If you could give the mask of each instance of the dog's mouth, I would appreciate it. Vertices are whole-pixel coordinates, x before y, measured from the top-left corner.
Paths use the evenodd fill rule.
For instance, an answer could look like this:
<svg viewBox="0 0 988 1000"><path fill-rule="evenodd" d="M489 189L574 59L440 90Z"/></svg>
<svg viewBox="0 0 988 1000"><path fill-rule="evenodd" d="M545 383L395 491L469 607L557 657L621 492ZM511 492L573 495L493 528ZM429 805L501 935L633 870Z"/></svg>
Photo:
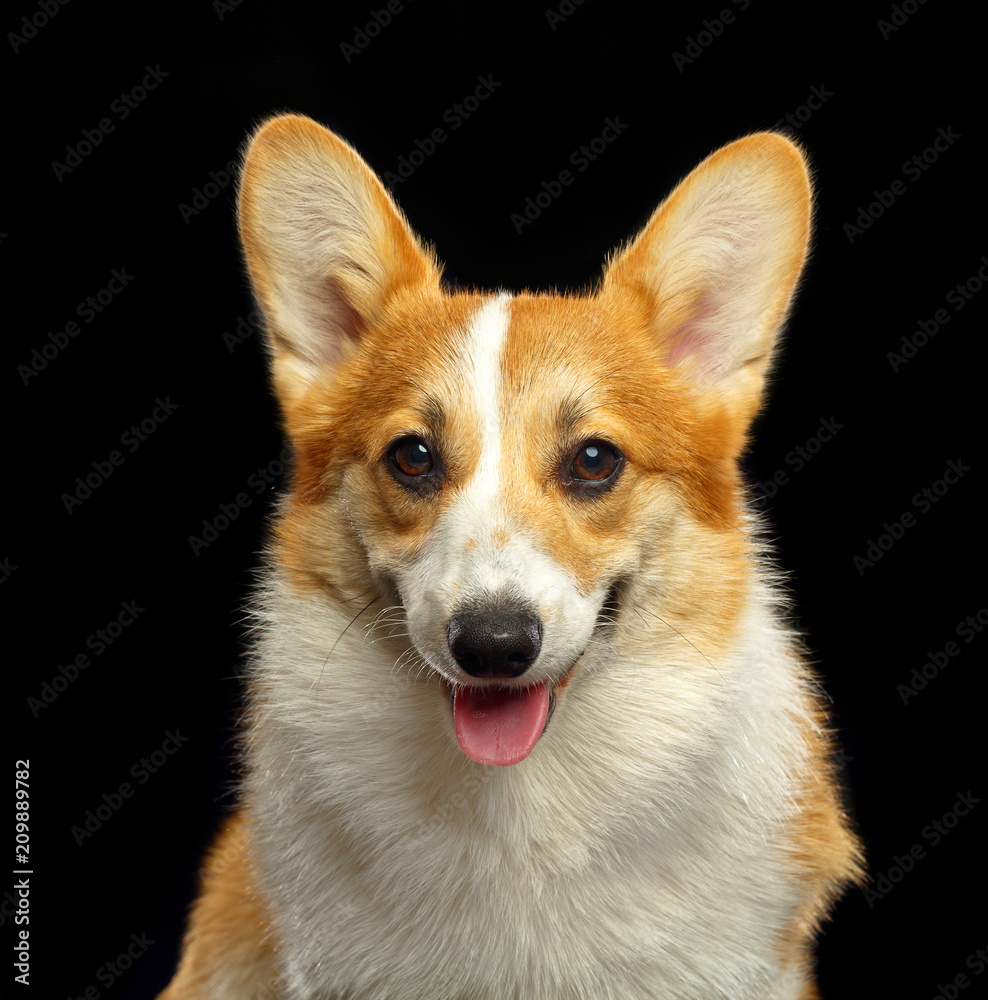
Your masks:
<svg viewBox="0 0 988 1000"><path fill-rule="evenodd" d="M546 730L557 703L557 694L568 686L585 654L585 649L575 659L565 674L553 683L544 682L526 687L512 687L489 685L475 687L443 683L448 688L455 732L460 747L467 756L479 763L506 767L521 762L530 754ZM616 582L608 592L597 618L594 633L612 628L618 610L619 586Z"/></svg>
<svg viewBox="0 0 988 1000"><path fill-rule="evenodd" d="M480 687L457 686L451 689L451 704L456 738L464 753L478 763L501 766L509 766L524 760L531 752L545 731L554 701L552 687L545 682L524 688Z"/></svg>

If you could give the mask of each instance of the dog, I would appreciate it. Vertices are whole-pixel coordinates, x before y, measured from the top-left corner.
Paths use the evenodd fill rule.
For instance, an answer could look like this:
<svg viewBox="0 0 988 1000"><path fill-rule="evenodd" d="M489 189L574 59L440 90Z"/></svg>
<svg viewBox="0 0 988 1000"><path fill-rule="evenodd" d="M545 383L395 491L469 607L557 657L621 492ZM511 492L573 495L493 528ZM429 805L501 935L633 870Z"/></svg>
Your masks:
<svg viewBox="0 0 988 1000"><path fill-rule="evenodd" d="M295 459L290 486L277 513L256 606L242 796L205 863L178 970L161 1000L584 1000L666 998L808 1000L816 996L813 940L839 894L861 876L859 844L843 811L821 694L793 628L738 468L809 247L812 188L803 152L781 133L750 134L714 152L681 182L631 241L611 255L595 289L578 295L450 290L432 251L420 242L374 172L346 142L307 117L282 114L263 124L248 144L239 191L239 223L246 265L264 320L273 384Z"/></svg>

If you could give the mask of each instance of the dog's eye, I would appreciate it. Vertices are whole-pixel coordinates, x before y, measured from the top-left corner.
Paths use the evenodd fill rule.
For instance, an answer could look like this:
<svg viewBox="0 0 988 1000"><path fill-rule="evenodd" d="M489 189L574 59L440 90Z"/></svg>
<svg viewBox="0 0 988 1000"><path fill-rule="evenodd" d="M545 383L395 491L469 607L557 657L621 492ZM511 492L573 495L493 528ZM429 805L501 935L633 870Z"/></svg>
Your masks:
<svg viewBox="0 0 988 1000"><path fill-rule="evenodd" d="M434 495L442 489L445 474L440 455L422 438L415 435L407 435L393 441L384 457L385 464L394 479L402 486L425 497Z"/></svg>
<svg viewBox="0 0 988 1000"><path fill-rule="evenodd" d="M398 471L409 477L419 477L428 475L434 470L435 464L431 451L421 439L416 437L409 437L401 440L394 445L391 452L391 458Z"/></svg>
<svg viewBox="0 0 988 1000"><path fill-rule="evenodd" d="M433 496L442 490L445 474L441 457L426 440L416 435L406 435L392 441L383 457L383 464L396 482L406 489L425 497Z"/></svg>
<svg viewBox="0 0 988 1000"><path fill-rule="evenodd" d="M620 464L620 455L613 447L602 441L592 440L581 444L572 460L569 474L572 481L601 484L614 477Z"/></svg>

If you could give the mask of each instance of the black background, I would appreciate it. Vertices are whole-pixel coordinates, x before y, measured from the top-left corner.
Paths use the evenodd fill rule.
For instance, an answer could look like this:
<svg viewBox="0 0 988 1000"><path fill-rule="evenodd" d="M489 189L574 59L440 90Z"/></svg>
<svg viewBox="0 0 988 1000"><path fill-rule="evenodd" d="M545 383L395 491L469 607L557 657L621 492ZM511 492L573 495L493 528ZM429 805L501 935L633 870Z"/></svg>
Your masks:
<svg viewBox="0 0 988 1000"><path fill-rule="evenodd" d="M383 4L328 4L318 13L284 4L64 5L44 23L43 7L24 0L4 14L6 83L6 195L0 258L8 280L3 397L10 404L4 490L11 503L2 551L15 758L30 758L32 806L31 990L23 991L5 964L3 987L41 997L152 997L169 979L199 854L229 802L242 611L273 496L248 484L283 449L257 334L225 343L253 310L235 239L233 184L221 184L250 129L275 110L303 111L342 133L382 175L438 127L448 136L394 192L416 229L435 244L451 278L484 287L578 287L593 281L608 250L631 234L683 174L720 144L803 111L794 131L811 156L818 190L816 244L749 462L755 482L783 471L789 480L763 503L841 734L849 799L881 897L849 892L820 944L824 997L936 997L960 973L970 977L960 996L988 995L988 971L977 977L965 961L987 942L983 915L985 801L935 842L930 824L954 809L959 792L986 799L981 674L988 636L957 637L956 626L988 605L983 575L983 345L987 294L976 277L962 310L947 295L984 266L983 79L971 47L985 26L958 5L908 2L882 37L893 4L820 5L675 3L642 9L588 0L553 25L539 3L522 10L409 1L350 60L341 49ZM510 219L600 133L609 117L628 126L521 234ZM144 610L43 709L35 701L125 602ZM196 555L188 541L242 491L251 499L233 524ZM940 309L950 320L897 371L887 357ZM80 845L73 831L126 781L135 793ZM952 640L958 652L905 704L900 686ZM442 116L490 75L499 85L455 131ZM916 520L872 567L853 564L907 510ZM125 461L69 512L65 498L116 449ZM172 731L188 740L140 785L131 773ZM133 277L88 324L76 307L108 285L114 268ZM902 193L852 240L844 227L898 179ZM912 500L958 460L970 469L924 512ZM132 452L120 438L154 413L158 398L178 407ZM53 168L106 117L115 127L67 173ZM106 968L135 936L154 942L116 982ZM82 331L27 377L33 358L73 319ZM956 136L914 177L903 166L941 135ZM142 85L150 66L161 80L122 119L120 98ZM829 443L812 444L823 418L842 425ZM892 867L917 844L922 855L906 874ZM817 449L800 470L793 449ZM696 59L676 67L692 36ZM727 8L734 20L705 28ZM22 17L42 25L28 39Z"/></svg>

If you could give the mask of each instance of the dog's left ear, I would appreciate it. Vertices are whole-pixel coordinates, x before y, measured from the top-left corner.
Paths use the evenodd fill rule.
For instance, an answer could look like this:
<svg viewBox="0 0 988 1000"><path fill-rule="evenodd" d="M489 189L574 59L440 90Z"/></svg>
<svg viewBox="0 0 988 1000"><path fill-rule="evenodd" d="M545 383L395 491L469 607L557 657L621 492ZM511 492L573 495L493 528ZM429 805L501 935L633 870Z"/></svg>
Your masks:
<svg viewBox="0 0 988 1000"><path fill-rule="evenodd" d="M626 249L616 255L605 272L601 295L643 295L651 310L657 344L668 364L681 370L710 407L725 408L742 436L757 411L773 349L787 314L807 252L811 225L812 195L805 159L796 145L777 133L758 133L733 142L707 158L677 187Z"/></svg>

